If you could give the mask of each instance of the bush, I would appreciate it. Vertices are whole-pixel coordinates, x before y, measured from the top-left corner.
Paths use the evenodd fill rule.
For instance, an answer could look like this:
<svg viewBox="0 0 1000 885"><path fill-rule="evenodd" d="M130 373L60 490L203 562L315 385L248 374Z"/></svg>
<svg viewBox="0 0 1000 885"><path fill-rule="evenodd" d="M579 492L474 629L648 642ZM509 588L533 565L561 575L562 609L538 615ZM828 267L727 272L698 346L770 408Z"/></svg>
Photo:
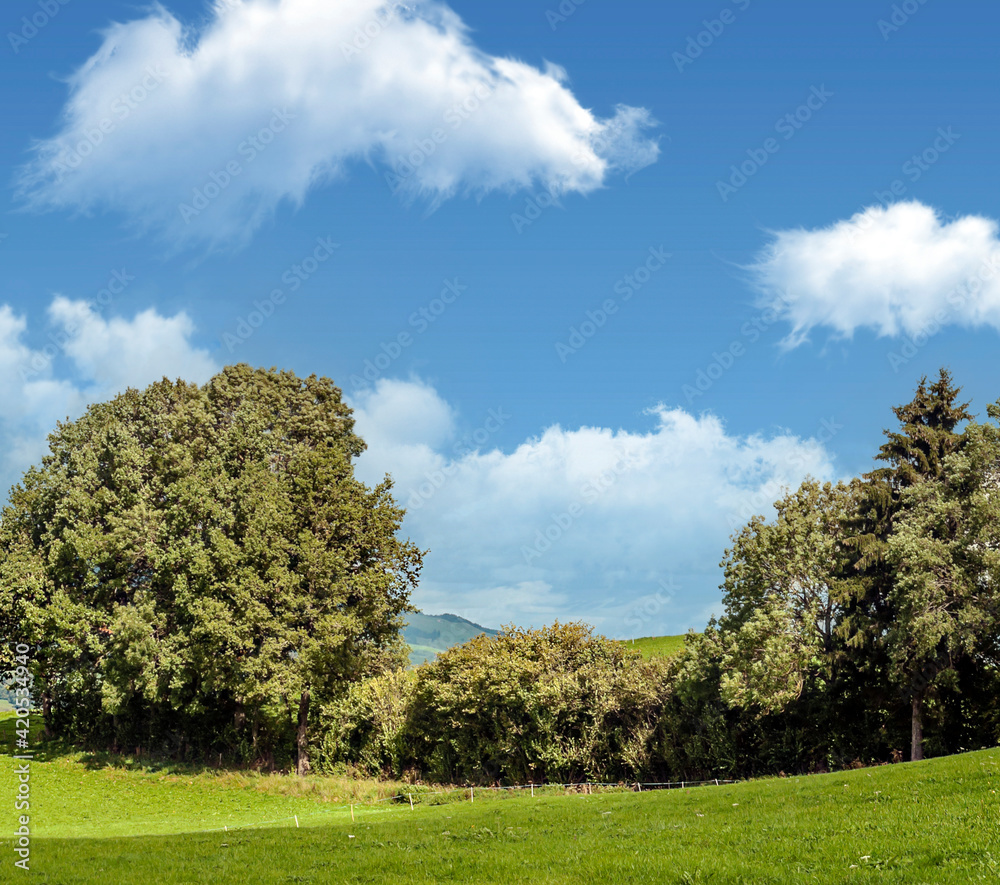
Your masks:
<svg viewBox="0 0 1000 885"><path fill-rule="evenodd" d="M482 636L442 653L438 660L419 669L404 738L413 764L432 780L479 783L634 779L643 776L649 768L650 745L667 691L667 662L660 660L645 661L619 643L596 635L583 624L556 625L532 632L508 627L496 638Z"/></svg>
<svg viewBox="0 0 1000 885"><path fill-rule="evenodd" d="M405 752L403 734L416 681L415 673L399 670L370 678L352 685L342 699L325 706L320 710L319 739L315 753L317 770L327 773L340 773L349 767L371 776L392 776L401 774Z"/></svg>

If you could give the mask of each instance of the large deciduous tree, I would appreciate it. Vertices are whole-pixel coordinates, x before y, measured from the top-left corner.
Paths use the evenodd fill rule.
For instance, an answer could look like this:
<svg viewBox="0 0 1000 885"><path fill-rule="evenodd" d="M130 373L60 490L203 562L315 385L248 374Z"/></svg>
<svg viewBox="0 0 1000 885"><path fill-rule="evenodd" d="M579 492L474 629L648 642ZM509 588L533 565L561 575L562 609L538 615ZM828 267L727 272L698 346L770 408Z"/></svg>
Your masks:
<svg viewBox="0 0 1000 885"><path fill-rule="evenodd" d="M790 702L799 698L807 682L828 682L834 654L842 591L845 551L843 542L845 517L851 492L850 487L809 480L774 504L778 516L772 524L757 516L735 536L723 562L726 615L718 623L723 651L722 691L731 703L769 713L780 711Z"/></svg>
<svg viewBox="0 0 1000 885"><path fill-rule="evenodd" d="M0 525L0 626L7 641L24 641L33 647L36 687L49 729L95 741L194 752L236 750L256 762L294 755L298 772L307 772L310 709L344 691L350 682L399 663L401 619L420 568L420 551L396 537L404 513L392 500L390 480L370 489L354 478L352 461L365 449L338 388L330 380L238 365L224 370L203 386L165 380L92 407L79 420L61 424L50 437L50 453L15 486Z"/></svg>

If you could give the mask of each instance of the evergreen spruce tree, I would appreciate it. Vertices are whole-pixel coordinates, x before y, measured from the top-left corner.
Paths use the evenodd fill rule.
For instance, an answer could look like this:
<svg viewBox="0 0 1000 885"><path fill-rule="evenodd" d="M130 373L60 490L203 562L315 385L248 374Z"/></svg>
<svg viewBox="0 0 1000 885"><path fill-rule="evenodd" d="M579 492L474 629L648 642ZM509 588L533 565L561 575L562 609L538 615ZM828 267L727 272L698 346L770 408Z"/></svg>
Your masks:
<svg viewBox="0 0 1000 885"><path fill-rule="evenodd" d="M919 506L919 499L908 495L908 490L919 484L941 482L947 458L961 449L964 437L957 428L972 418L967 403L959 402L960 388L956 387L948 370L942 369L937 380L931 385L922 377L912 401L893 410L900 423L899 430L885 430L886 440L875 458L885 464L866 475L864 481L856 484L857 504L849 543L855 552L854 569L858 578L856 594L847 604L842 627L855 651L860 673L876 686L886 685L900 654L892 638L899 636L900 595L898 585L898 560L892 556L889 543L897 524L909 507ZM911 672L908 687L911 728L911 759L923 758L923 706L939 665L927 659L918 672Z"/></svg>

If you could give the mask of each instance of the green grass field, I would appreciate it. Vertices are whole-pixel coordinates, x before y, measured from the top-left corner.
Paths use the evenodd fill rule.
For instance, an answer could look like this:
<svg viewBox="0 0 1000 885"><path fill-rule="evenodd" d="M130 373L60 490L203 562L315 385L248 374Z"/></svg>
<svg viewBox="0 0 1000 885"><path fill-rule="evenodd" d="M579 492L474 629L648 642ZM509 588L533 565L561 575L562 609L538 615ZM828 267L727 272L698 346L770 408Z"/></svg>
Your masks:
<svg viewBox="0 0 1000 885"><path fill-rule="evenodd" d="M53 883L411 883L453 882L558 883L830 883L871 882L913 885L1000 881L1000 749L916 763L797 778L764 780L727 786L637 793L499 795L477 790L474 804L461 792L449 804L428 804L437 798L417 793L418 804L373 801L397 793L401 785L318 778L305 780L152 766L75 754L50 755L31 764L31 873L13 868L14 759L0 756L0 804L4 809L0 882L20 880ZM346 803L356 800L354 823Z"/></svg>
<svg viewBox="0 0 1000 885"><path fill-rule="evenodd" d="M671 657L683 649L685 636L683 635L668 636L646 637L623 641L626 646L639 650L645 659L656 656Z"/></svg>

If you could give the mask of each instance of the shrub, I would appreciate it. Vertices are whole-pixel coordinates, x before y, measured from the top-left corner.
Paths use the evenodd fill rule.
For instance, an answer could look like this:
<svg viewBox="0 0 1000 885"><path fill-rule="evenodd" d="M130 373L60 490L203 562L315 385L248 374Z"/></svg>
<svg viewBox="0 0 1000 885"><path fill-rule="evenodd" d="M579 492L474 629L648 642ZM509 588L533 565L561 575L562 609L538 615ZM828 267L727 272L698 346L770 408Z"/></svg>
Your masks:
<svg viewBox="0 0 1000 885"><path fill-rule="evenodd" d="M430 778L453 782L527 782L635 779L648 770L651 741L667 689L667 662L660 660L645 661L619 643L596 635L585 624L556 625L535 631L507 628L496 638L482 636L442 653L438 660L419 669L405 734L411 760Z"/></svg>
<svg viewBox="0 0 1000 885"><path fill-rule="evenodd" d="M344 697L323 707L320 712L319 739L315 753L317 770L333 773L352 767L368 775L399 775L402 769L404 750L402 732L406 722L416 680L414 672L398 670L373 677L352 685Z"/></svg>

